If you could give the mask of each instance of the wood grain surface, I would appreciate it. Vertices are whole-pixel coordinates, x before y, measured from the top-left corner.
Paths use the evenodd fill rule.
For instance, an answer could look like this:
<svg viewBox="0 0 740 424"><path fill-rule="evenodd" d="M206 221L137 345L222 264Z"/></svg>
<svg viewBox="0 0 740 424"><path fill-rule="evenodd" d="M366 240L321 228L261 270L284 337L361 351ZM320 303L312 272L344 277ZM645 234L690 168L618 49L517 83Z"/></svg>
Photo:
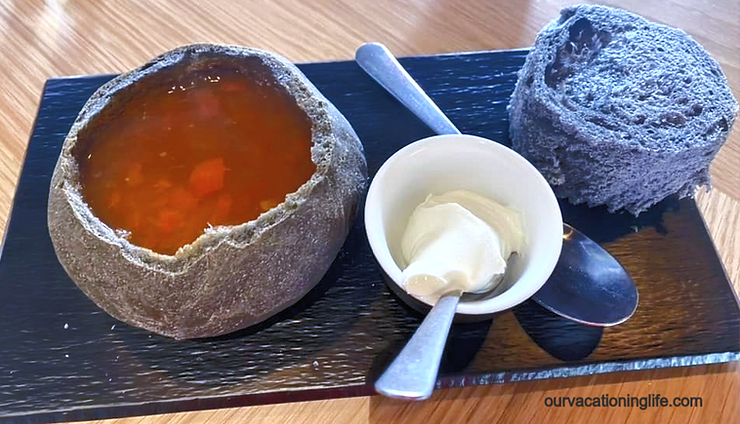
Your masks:
<svg viewBox="0 0 740 424"><path fill-rule="evenodd" d="M409 55L529 47L539 29L570 1L418 0L414 1L364 0L265 1L94 1L32 0L0 2L0 79L0 218L4 228L44 80L57 76L127 71L172 47L200 41L242 44L275 51L297 62L350 59L358 45L367 41L384 41L396 55ZM309 402L109 420L104 423L166 423L279 422L299 423L472 422L680 422L705 423L736 422L740 413L740 364L732 364L605 375L438 391L429 402L407 403L376 397ZM740 1L736 0L694 2L690 0L653 1L625 0L605 2L688 31L715 56L728 77L736 97L740 97ZM736 238L740 223L740 131L737 127L711 167L715 190L698 194L698 202L736 291L740 282L740 243ZM660 394L670 398L681 396L702 396L704 406L692 408L607 408L545 407L544 398L559 396L604 396Z"/></svg>

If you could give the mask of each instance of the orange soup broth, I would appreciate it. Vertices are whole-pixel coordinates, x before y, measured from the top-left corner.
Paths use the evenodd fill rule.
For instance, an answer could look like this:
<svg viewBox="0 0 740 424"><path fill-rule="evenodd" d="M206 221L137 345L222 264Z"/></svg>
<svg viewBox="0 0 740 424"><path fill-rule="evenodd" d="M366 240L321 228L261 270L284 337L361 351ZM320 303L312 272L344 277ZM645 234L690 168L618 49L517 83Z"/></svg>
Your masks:
<svg viewBox="0 0 740 424"><path fill-rule="evenodd" d="M174 254L178 248L192 242L210 226L241 224L255 219L262 213L283 202L287 194L294 192L312 176L316 169L311 159L311 124L305 113L283 87L273 80L252 77L238 70L203 70L182 75L172 74L168 82L144 91L130 100L108 121L78 139L82 194L96 216L132 243L163 254Z"/></svg>

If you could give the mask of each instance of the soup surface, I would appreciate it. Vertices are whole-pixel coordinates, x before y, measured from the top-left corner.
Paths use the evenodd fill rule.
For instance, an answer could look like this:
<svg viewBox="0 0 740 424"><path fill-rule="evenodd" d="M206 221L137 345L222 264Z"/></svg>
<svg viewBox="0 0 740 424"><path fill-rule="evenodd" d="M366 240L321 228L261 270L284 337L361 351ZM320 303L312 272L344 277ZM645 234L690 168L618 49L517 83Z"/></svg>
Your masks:
<svg viewBox="0 0 740 424"><path fill-rule="evenodd" d="M80 165L83 197L97 217L132 243L163 254L174 254L178 248L192 242L210 226L241 224L257 218L262 213L283 202L287 194L294 192L317 170L311 159L311 122L283 87L264 71L252 74L248 71L213 67L195 71L167 74L161 83L139 93L112 111L102 111L109 115L100 125L80 134L76 156Z"/></svg>

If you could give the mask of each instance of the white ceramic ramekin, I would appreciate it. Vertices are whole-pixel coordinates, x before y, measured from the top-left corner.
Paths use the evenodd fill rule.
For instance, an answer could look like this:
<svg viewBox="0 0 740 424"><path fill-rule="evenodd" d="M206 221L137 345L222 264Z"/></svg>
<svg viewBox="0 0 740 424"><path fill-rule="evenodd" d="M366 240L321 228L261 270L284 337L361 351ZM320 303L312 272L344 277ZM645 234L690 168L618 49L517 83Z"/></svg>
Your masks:
<svg viewBox="0 0 740 424"><path fill-rule="evenodd" d="M474 315L488 315L509 309L527 300L543 286L553 271L561 251L563 230L560 208L551 188L535 167L514 151L500 144L483 138L467 135L440 135L417 141L401 149L385 162L375 176L369 188L365 208L365 227L373 254L388 277L395 292L403 291L401 283L403 261L400 249L400 240L411 213L430 194L441 194L449 190L466 189L490 198L519 212L523 220L526 246L510 266L509 286L504 292L492 297L467 301L463 298L457 308L457 314Z"/></svg>

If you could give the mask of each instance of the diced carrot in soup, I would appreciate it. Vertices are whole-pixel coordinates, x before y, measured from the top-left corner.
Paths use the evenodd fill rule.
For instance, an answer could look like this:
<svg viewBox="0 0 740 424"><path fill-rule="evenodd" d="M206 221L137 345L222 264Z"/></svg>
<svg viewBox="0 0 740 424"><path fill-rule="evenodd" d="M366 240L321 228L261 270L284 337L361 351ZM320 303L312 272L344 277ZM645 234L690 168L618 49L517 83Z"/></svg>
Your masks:
<svg viewBox="0 0 740 424"><path fill-rule="evenodd" d="M190 185L194 194L198 197L202 197L222 189L224 185L224 180L226 169L222 158L217 158L204 161L195 167L190 176Z"/></svg>

